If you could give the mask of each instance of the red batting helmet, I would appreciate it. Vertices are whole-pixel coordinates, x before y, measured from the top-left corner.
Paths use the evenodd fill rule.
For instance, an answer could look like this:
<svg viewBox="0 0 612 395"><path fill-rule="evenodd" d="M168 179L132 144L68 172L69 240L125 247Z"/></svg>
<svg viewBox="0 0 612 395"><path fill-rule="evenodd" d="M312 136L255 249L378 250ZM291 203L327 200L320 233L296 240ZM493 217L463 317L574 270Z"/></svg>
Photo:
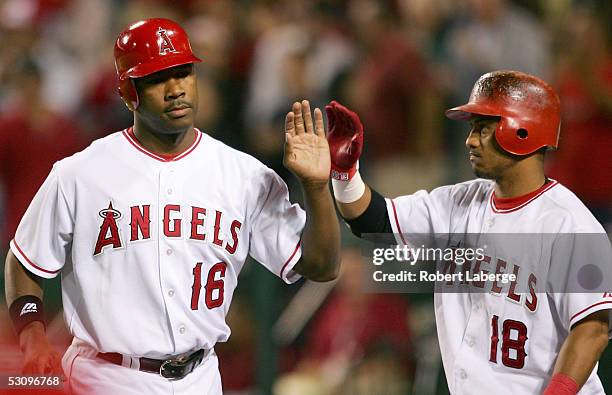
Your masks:
<svg viewBox="0 0 612 395"><path fill-rule="evenodd" d="M194 55L187 35L183 28L172 20L160 18L152 18L133 23L118 36L114 49L115 63L119 84L119 95L135 109L139 105L138 95L132 79L142 77L169 68L185 64L200 62L201 60Z"/></svg>
<svg viewBox="0 0 612 395"><path fill-rule="evenodd" d="M446 111L446 117L455 120L468 120L474 115L498 116L501 118L495 133L496 140L502 149L512 154L519 155L528 155L544 147L557 148L558 144L560 125L560 100L556 93L547 83L536 77L517 71L495 71L483 75L476 81L467 104L450 109Z"/></svg>

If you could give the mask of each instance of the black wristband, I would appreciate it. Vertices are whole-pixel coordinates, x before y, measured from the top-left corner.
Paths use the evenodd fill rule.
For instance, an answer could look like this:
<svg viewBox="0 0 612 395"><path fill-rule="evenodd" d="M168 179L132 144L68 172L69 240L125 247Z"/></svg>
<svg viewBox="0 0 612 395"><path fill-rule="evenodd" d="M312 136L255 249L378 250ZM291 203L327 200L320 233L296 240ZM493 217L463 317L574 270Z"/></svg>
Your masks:
<svg viewBox="0 0 612 395"><path fill-rule="evenodd" d="M346 221L349 225L353 234L354 234L358 237L365 233L375 234L383 234L392 233L391 224L388 215L385 199L377 192L371 188L371 200L367 208L359 217Z"/></svg>
<svg viewBox="0 0 612 395"><path fill-rule="evenodd" d="M16 332L18 336L25 326L35 321L39 321L46 327L44 318L43 303L41 299L32 295L26 295L18 298L13 302L9 308L10 316Z"/></svg>

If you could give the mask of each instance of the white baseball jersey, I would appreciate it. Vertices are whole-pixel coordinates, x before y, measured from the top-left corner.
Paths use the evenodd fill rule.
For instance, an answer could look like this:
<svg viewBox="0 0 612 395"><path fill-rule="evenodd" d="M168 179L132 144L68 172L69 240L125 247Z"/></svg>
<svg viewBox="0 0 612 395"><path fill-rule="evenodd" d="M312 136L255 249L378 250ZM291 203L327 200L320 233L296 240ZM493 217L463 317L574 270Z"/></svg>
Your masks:
<svg viewBox="0 0 612 395"><path fill-rule="evenodd" d="M289 284L300 277L293 269L301 256L300 238L305 222L305 213L298 205L289 203L287 186L274 172L252 157L229 147L196 129L194 142L182 153L172 156L156 155L140 145L129 128L96 141L83 151L56 163L25 214L10 247L23 266L36 275L49 279L61 273L65 320L72 334L97 350L159 359L202 348L209 348L228 339L230 330L225 321L239 274L248 254Z"/></svg>
<svg viewBox="0 0 612 395"><path fill-rule="evenodd" d="M524 270L528 266L542 266L554 273L555 265L571 264L573 260L580 260L575 256L560 256L553 245L542 245L536 242L535 249L528 246L512 246L504 250L503 245L480 263L491 272L519 273L517 281L523 283L525 292L517 292L508 284L489 283L490 288L479 292L435 293L434 300L438 336L447 380L451 394L540 394L548 383L559 351L573 324L599 310L612 309L612 293L604 292L582 293L546 293L535 292L537 282L550 280ZM555 181L551 181L538 190L524 197L515 199L497 199L494 195L494 182L479 179L455 185L437 188L430 193L420 191L412 195L387 200L388 215L398 243L407 244L411 234L475 234L508 233L549 234L605 233L602 227L573 193ZM596 367L579 394L605 394L596 373ZM607 274L612 273L612 262L606 260Z"/></svg>

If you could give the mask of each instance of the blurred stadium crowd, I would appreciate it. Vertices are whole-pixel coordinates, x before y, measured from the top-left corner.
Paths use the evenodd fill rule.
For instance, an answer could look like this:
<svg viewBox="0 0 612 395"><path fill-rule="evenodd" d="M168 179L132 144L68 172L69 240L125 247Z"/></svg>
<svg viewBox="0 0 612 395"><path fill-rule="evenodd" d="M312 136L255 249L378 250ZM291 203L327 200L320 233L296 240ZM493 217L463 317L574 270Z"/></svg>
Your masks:
<svg viewBox="0 0 612 395"><path fill-rule="evenodd" d="M574 190L610 232L612 223L612 58L610 50L612 2L559 0L311 0L0 0L0 252L5 251L21 216L54 162L83 148L93 140L131 125L132 117L117 94L112 50L117 33L131 22L148 17L168 17L184 24L196 53L204 61L196 68L201 92L196 124L201 130L264 161L291 184L295 182L282 166L283 120L293 101L306 97L319 108L334 98L358 112L366 127L366 145L360 168L368 183L389 197L471 178L464 143L468 126L445 121L443 110L466 100L474 80L482 73L497 69L515 69L537 75L554 84L561 98L563 115L560 150L550 154L548 175ZM434 385L438 381L435 335L426 297L363 294L351 270L361 258L358 247L345 249L345 274L333 289L323 287L305 294L321 300L321 305L288 345L278 344L272 325L300 287L287 288L250 264L243 274L228 320L234 331L230 343L219 347L223 385L228 394L274 393L279 394L409 394L412 388L420 394L444 393L444 385ZM0 319L0 361L8 358L15 342L7 319ZM600 374L612 392L612 361ZM56 285L47 296L58 310L60 303ZM66 340L60 318L56 322L59 346ZM346 235L347 246L355 241Z"/></svg>

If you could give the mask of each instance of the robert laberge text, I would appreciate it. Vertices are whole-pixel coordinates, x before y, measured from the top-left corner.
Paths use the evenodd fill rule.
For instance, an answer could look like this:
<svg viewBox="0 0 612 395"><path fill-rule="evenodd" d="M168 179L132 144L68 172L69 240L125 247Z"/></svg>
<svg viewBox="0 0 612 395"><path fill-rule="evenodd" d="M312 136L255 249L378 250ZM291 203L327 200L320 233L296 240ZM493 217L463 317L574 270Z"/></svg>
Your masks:
<svg viewBox="0 0 612 395"><path fill-rule="evenodd" d="M413 282L417 281L426 282L482 282L484 281L506 283L516 281L516 275L513 273L488 273L484 272L478 273L465 272L449 273L441 273L439 272L431 273L423 269L417 273L404 270L397 273L385 273L382 271L376 271L372 274L375 282Z"/></svg>

